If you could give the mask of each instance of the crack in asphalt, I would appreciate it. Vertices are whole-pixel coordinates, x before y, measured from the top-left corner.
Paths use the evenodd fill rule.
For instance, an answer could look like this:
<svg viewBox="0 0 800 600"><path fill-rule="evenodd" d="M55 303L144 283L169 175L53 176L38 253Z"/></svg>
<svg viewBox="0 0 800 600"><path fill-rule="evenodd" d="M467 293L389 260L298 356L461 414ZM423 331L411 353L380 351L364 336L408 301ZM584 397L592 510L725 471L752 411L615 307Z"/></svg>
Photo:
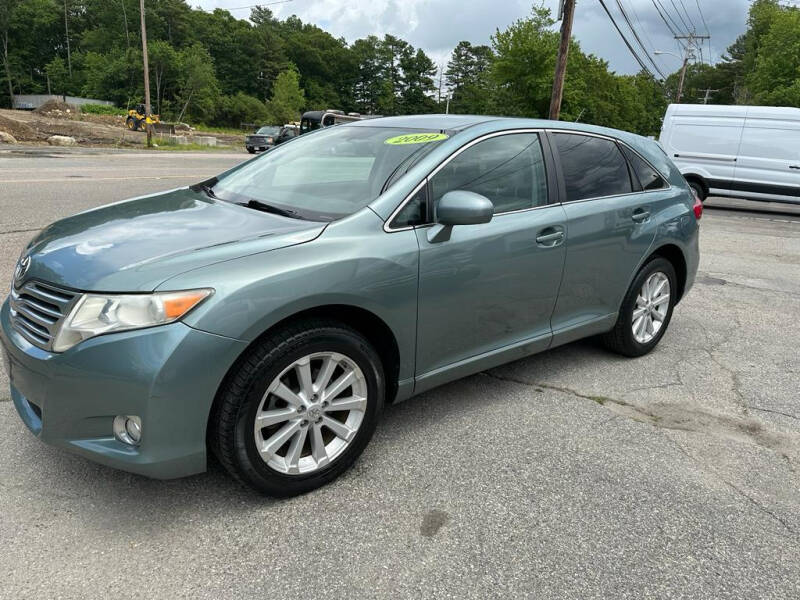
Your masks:
<svg viewBox="0 0 800 600"><path fill-rule="evenodd" d="M655 402L646 407L617 398L601 395L588 394L563 386L538 382L530 382L519 378L500 375L489 371L485 371L481 373L498 380L557 391L595 402L617 414L638 422L647 423L657 428L708 434L724 439L748 442L775 452L788 460L790 455L796 453L800 438L797 434L767 430L761 422L747 415L743 417L723 414L694 407L686 404Z"/></svg>
<svg viewBox="0 0 800 600"><path fill-rule="evenodd" d="M796 536L797 532L786 520L757 501L754 498L739 487L717 473L717 472L710 470L686 450L684 447L671 437L667 435L667 439L686 457L702 471L707 474L717 479L731 489L738 495L746 500L757 508L762 513L770 517L781 525L793 535ZM782 455L788 461L788 456Z"/></svg>
<svg viewBox="0 0 800 600"><path fill-rule="evenodd" d="M709 273L698 273L695 280L699 285L716 286L728 285L744 289L788 295L792 297L796 297L796 292L768 287L761 287L738 282L732 280L714 276ZM724 273L717 273L717 275L727 275Z"/></svg>
<svg viewBox="0 0 800 600"><path fill-rule="evenodd" d="M603 395L588 394L563 386L538 382L531 382L515 377L501 375L483 370L482 374L497 380L556 391L592 401L615 413L611 417L596 424L595 429L603 426L618 416L624 416L635 421L647 423L658 429L678 430L696 433L706 433L725 439L749 442L772 451L785 460L791 472L797 473L787 450L799 440L796 435L767 431L761 423L751 418L734 417L681 405L656 403L646 408L633 403ZM671 437L666 435L676 448L704 472L716 478L763 513L776 521L794 536L798 533L786 520L759 502L739 487L706 467ZM675 384L662 384L653 388L666 387Z"/></svg>
<svg viewBox="0 0 800 600"><path fill-rule="evenodd" d="M6 230L0 231L0 235L12 234L19 233L27 233L39 231L43 228L42 227L39 227L31 229L26 229Z"/></svg>
<svg viewBox="0 0 800 600"><path fill-rule="evenodd" d="M751 405L750 408L752 410L776 414L791 418L793 419L800 420L800 417L790 413L785 412L772 409L754 406Z"/></svg>

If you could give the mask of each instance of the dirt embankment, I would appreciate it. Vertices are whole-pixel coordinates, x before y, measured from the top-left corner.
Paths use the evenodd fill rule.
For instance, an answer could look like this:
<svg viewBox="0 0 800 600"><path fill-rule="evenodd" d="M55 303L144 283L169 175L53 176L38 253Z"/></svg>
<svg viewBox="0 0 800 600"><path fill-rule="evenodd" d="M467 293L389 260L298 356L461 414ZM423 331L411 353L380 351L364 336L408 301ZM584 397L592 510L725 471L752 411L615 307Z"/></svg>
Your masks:
<svg viewBox="0 0 800 600"><path fill-rule="evenodd" d="M79 145L94 146L143 146L146 142L146 133L127 130L124 115L106 115L84 114L76 107L53 99L34 111L0 109L0 130L10 134L18 141L24 143L45 143L48 137L55 135L69 136L75 138ZM217 138L219 145L243 147L243 135L208 133L198 130L187 132L180 132L181 135L210 135Z"/></svg>

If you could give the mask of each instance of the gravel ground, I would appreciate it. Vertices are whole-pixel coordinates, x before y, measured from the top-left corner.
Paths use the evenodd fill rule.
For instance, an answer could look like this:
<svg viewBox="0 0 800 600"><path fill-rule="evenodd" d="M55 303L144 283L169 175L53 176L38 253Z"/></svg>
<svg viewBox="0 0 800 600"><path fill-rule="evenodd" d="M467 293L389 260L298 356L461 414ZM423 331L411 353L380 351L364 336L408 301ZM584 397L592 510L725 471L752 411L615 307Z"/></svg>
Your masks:
<svg viewBox="0 0 800 600"><path fill-rule="evenodd" d="M328 487L296 499L277 501L258 497L230 480L215 464L207 474L169 482L154 481L102 467L41 444L26 430L8 399L7 378L0 376L0 598L81 598L112 593L146 597L218 598L251 595L314 598L348 597L727 598L788 598L800 595L800 408L798 404L800 285L800 216L728 210L724 201L711 201L701 224L702 260L696 286L676 310L669 330L656 352L634 361L609 354L591 340L576 343L438 388L398 406L389 407L372 443L352 470ZM41 153L0 155L0 281L8 282L21 246L37 229L60 216L140 193L184 185L223 170L243 158L232 154Z"/></svg>

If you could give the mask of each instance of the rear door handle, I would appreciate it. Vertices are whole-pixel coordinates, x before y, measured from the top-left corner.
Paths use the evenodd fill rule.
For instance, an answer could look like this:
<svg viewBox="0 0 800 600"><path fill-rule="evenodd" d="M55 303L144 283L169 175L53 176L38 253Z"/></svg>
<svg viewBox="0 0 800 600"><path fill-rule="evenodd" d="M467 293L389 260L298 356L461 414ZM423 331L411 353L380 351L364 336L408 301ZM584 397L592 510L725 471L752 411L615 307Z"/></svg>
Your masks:
<svg viewBox="0 0 800 600"><path fill-rule="evenodd" d="M644 222L648 220L650 216L649 210L641 208L638 208L633 211L632 217L631 217L634 222L640 223Z"/></svg>
<svg viewBox="0 0 800 600"><path fill-rule="evenodd" d="M538 245L546 247L553 247L559 245L563 240L565 235L563 229L558 229L554 227L549 227L540 231L536 238L536 241Z"/></svg>

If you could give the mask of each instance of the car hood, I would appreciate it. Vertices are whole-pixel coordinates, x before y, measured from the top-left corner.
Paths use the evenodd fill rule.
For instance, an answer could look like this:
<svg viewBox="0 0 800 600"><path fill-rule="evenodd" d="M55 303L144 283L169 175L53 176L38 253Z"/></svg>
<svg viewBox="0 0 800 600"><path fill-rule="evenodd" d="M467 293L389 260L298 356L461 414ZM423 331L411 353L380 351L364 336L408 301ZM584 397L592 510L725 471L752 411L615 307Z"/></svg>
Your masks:
<svg viewBox="0 0 800 600"><path fill-rule="evenodd" d="M31 241L24 254L32 258L22 281L35 279L78 290L116 292L153 290L166 279L198 267L313 240L324 230L324 223L294 219L259 211L209 198L205 194L186 188L133 199L88 211L53 223Z"/></svg>

